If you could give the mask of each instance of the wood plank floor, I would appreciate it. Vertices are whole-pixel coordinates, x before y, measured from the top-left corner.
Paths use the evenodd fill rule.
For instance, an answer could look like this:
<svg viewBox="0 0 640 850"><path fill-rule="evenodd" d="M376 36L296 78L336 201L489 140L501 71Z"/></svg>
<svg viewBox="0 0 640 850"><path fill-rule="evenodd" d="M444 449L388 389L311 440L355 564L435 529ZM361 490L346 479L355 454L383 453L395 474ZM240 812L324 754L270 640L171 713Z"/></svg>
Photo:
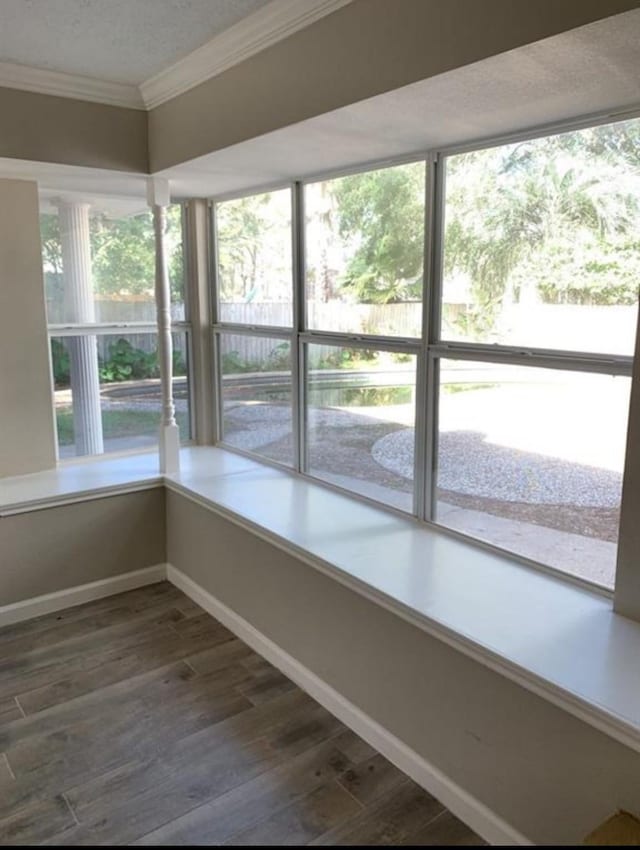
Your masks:
<svg viewBox="0 0 640 850"><path fill-rule="evenodd" d="M432 798L253 651L171 585L165 582L0 629L0 844L133 844L156 845L205 844L323 844L470 845L484 843Z"/></svg>

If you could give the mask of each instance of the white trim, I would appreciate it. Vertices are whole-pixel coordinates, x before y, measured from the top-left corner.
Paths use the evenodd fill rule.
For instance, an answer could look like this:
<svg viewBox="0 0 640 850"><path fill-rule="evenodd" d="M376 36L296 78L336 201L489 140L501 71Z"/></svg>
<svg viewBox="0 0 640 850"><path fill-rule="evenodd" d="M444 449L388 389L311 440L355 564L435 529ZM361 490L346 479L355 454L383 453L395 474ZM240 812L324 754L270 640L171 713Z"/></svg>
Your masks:
<svg viewBox="0 0 640 850"><path fill-rule="evenodd" d="M162 563L156 565L74 587L39 596L0 607L0 628L84 603L96 600L140 587L166 580L167 565Z"/></svg>
<svg viewBox="0 0 640 850"><path fill-rule="evenodd" d="M139 87L146 109L151 109L177 96L223 72L348 4L352 0L273 0L269 4L243 19L176 63L144 81Z"/></svg>
<svg viewBox="0 0 640 850"><path fill-rule="evenodd" d="M533 845L530 841L487 807L468 793L394 735L227 606L171 564L167 564L167 579L252 648L280 670L332 714L353 730L390 761L424 788L476 832L492 845Z"/></svg>
<svg viewBox="0 0 640 850"><path fill-rule="evenodd" d="M9 62L0 62L0 86L9 88L139 110L149 110L216 76L348 4L353 0L271 0L271 2L241 20L177 62L137 85L121 83Z"/></svg>
<svg viewBox="0 0 640 850"><path fill-rule="evenodd" d="M0 86L43 94L100 103L115 106L141 110L146 109L138 86L130 85L30 66L0 61Z"/></svg>

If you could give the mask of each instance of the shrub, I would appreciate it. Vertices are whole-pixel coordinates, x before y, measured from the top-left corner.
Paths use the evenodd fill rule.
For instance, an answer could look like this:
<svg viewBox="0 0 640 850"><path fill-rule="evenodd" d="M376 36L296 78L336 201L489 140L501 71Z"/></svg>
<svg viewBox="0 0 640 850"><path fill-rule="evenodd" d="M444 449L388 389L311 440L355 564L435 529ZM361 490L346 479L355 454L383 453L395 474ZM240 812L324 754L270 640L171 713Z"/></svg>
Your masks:
<svg viewBox="0 0 640 850"><path fill-rule="evenodd" d="M52 365L55 387L65 387L69 385L70 381L70 360L68 350L60 340L52 339L51 344Z"/></svg>
<svg viewBox="0 0 640 850"><path fill-rule="evenodd" d="M101 362L99 368L100 380L106 382L111 382L158 377L159 373L157 351L147 353L140 349L134 348L128 340L121 338L109 345L109 356L107 360Z"/></svg>

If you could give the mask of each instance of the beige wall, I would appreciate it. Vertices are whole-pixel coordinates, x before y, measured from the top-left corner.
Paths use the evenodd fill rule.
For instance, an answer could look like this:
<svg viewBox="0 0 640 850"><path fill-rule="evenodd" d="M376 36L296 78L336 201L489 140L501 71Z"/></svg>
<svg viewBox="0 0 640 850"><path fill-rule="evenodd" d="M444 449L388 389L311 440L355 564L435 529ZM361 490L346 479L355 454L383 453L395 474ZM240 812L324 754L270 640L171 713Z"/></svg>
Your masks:
<svg viewBox="0 0 640 850"><path fill-rule="evenodd" d="M147 112L0 87L0 113L1 117L0 157L140 172L148 172L147 127Z"/></svg>
<svg viewBox="0 0 640 850"><path fill-rule="evenodd" d="M155 108L149 113L150 161L153 172L349 104L415 82L537 40L637 7L639 0L445 0L356 0L351 4L199 86Z"/></svg>
<svg viewBox="0 0 640 850"><path fill-rule="evenodd" d="M36 182L0 179L0 477L38 471L55 466L55 442L45 304L40 245L38 196Z"/></svg>
<svg viewBox="0 0 640 850"><path fill-rule="evenodd" d="M0 87L0 113L2 117L0 157L142 172L156 171L358 101L639 6L640 0L518 0L357 0L225 72L148 112Z"/></svg>
<svg viewBox="0 0 640 850"><path fill-rule="evenodd" d="M165 506L164 487L137 493L105 498L0 518L0 606L119 575L165 562Z"/></svg>
<svg viewBox="0 0 640 850"><path fill-rule="evenodd" d="M398 737L535 843L579 843L590 830L620 807L640 811L640 755L465 656L301 562L181 496L167 492L168 560Z"/></svg>

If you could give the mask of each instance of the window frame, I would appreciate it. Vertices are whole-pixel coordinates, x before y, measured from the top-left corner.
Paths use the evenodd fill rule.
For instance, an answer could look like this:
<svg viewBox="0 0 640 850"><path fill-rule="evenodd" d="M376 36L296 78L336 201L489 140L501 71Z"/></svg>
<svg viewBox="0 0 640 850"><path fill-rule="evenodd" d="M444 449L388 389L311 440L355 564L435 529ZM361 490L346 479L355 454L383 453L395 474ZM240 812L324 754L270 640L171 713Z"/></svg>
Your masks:
<svg viewBox="0 0 640 850"><path fill-rule="evenodd" d="M245 455L267 465L274 465L350 497L428 525L447 535L612 599L616 588L611 588L526 557L474 536L445 526L434 519L436 506L439 373L439 360L450 359L489 362L627 377L633 380L634 356L613 355L523 346L461 342L440 338L441 325L446 187L446 161L451 156L639 118L640 113L636 110L601 113L477 140L464 144L454 144L407 155L365 162L352 167L326 170L301 179L209 198L210 219L212 331L215 339L223 332L286 337L291 343L293 378L293 431L297 462L294 468L286 467L254 453L235 448L221 440L221 375L214 345L214 371L217 424L215 442L226 449ZM394 337L312 330L307 327L306 312L304 187L308 184L415 162L425 162L425 187L422 334L420 338ZM364 347L415 354L417 359L415 399L416 403L413 513L408 512L310 475L306 447L306 345L324 342L348 348ZM290 187L292 198L292 228L294 321L292 329L263 326L237 325L218 321L216 204ZM623 474L623 502L625 498L625 478Z"/></svg>

